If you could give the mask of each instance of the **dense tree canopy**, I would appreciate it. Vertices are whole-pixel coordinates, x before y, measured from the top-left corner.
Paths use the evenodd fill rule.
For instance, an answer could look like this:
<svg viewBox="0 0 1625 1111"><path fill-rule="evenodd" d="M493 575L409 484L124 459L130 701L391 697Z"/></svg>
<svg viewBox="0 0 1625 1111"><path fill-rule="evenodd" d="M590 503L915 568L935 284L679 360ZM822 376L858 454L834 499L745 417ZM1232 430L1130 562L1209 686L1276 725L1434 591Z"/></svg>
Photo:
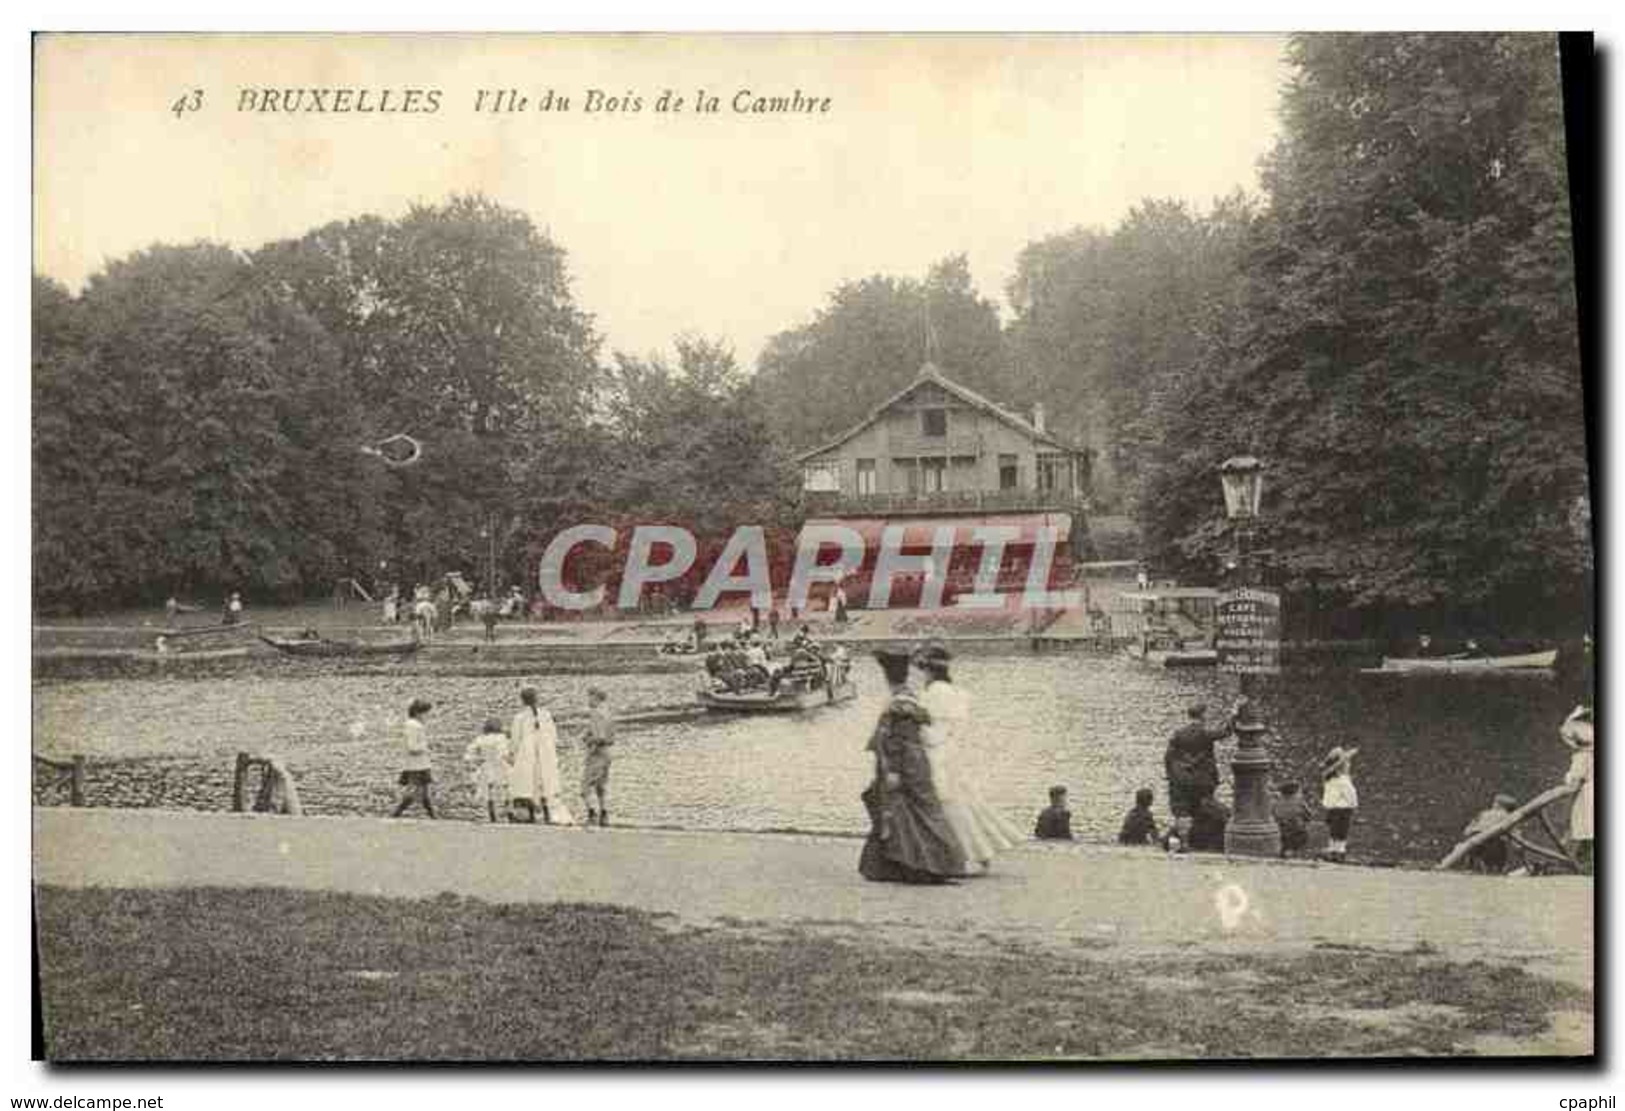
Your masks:
<svg viewBox="0 0 1625 1111"><path fill-rule="evenodd" d="M997 389L1003 385L1001 331L997 307L974 290L965 256L957 254L934 265L925 280L877 275L838 287L811 323L779 333L770 339L758 363L758 382L775 434L792 449L807 449L857 423L876 405L908 384L928 358L952 378L976 389Z"/></svg>
<svg viewBox="0 0 1625 1111"><path fill-rule="evenodd" d="M1568 523L1575 501L1588 493L1557 53L1549 36L1477 35L1302 35L1290 48L1298 74L1284 94L1284 135L1267 168L1268 210L1250 227L1242 270L1244 295L1203 352L1187 405L1165 431L1145 520L1151 539L1166 556L1211 566L1215 528L1211 475L1226 454L1248 450L1271 464L1273 540L1286 584L1324 583L1355 605L1494 607L1504 619L1521 619L1577 598L1589 545Z"/></svg>
<svg viewBox="0 0 1625 1111"><path fill-rule="evenodd" d="M36 602L49 607L106 604L178 592L310 593L342 576L418 578L456 566L480 574L494 533L502 577L516 578L564 522L683 523L712 539L745 522L792 529L798 515L789 457L850 427L932 360L952 378L1013 407L1044 401L1052 428L1095 451L1098 503L1136 516L1148 559L1193 582L1212 582L1228 544L1215 470L1227 455L1250 452L1268 461L1267 542L1277 582L1370 615L1453 608L1513 625L1584 618L1590 570L1589 501L1559 66L1552 37L1514 34L1303 35L1292 41L1279 144L1265 164L1262 197L1228 196L1201 213L1181 201L1145 199L1112 228L1072 228L1028 243L1006 288L1008 318L974 287L965 255L948 255L921 279L878 274L838 286L808 322L774 335L747 376L724 339L677 337L675 362L618 353L603 364L592 319L572 298L565 252L524 215L475 197L332 224L245 255L220 245L156 246L111 264L76 295L41 277L34 281L33 407ZM358 448L404 430L426 445L418 465L391 470Z"/></svg>

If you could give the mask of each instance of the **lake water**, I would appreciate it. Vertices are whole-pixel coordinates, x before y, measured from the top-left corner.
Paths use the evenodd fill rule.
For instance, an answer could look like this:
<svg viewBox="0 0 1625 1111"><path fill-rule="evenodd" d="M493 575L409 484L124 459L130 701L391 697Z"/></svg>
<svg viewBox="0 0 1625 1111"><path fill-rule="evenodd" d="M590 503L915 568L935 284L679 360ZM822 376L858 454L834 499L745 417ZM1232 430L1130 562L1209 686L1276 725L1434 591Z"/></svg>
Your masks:
<svg viewBox="0 0 1625 1111"><path fill-rule="evenodd" d="M380 668L370 673L335 673L317 662L251 662L204 677L36 681L33 711L35 752L49 756L86 755L89 805L228 809L235 753L280 753L294 769L310 813L386 813L394 801L399 724L409 699L425 696L437 705L429 720L438 804L451 817L476 817L460 754L486 716L510 717L521 676ZM1331 744L1360 746L1354 772L1362 803L1351 847L1362 858L1436 861L1457 840L1462 826L1499 791L1525 798L1560 781L1569 759L1555 732L1570 703L1552 680L1526 676L1371 676L1348 672L1269 678L1259 688L1277 778L1296 778L1315 791L1314 765ZM858 797L871 772L864 742L884 700L878 668L861 661L859 700L799 717L717 717L679 709L692 701L695 678L685 672L541 675L535 681L573 739L589 685L603 686L617 711L665 718L622 725L611 780L611 812L617 823L715 829L862 832L865 818ZM1163 746L1191 701L1205 700L1220 714L1236 694L1236 679L1209 671L1162 671L1113 656L1011 654L957 659L955 678L973 697L973 723L955 756L980 781L985 798L1025 830L1057 782L1069 788L1076 832L1086 840L1112 840L1137 787L1152 786L1164 816ZM567 787L579 774L580 748L572 744L560 754Z"/></svg>

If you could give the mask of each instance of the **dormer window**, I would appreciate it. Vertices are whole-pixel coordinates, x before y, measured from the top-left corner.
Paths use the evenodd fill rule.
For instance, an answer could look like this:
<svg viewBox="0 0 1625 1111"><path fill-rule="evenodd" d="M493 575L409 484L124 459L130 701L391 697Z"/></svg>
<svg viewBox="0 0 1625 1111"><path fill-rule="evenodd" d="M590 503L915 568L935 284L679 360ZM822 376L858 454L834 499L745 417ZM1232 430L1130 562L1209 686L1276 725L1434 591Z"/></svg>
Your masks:
<svg viewBox="0 0 1625 1111"><path fill-rule="evenodd" d="M926 437L941 438L947 436L947 413L945 409L921 409L922 427L922 435Z"/></svg>

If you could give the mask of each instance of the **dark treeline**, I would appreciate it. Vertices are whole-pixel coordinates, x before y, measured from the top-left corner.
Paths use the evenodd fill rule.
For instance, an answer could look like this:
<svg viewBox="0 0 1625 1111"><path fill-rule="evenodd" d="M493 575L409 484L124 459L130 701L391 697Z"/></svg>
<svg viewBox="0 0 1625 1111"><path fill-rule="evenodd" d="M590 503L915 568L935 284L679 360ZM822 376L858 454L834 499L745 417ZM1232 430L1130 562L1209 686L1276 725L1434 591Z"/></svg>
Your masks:
<svg viewBox="0 0 1625 1111"><path fill-rule="evenodd" d="M478 198L331 225L246 255L213 245L150 248L96 274L78 297L40 278L34 294L35 593L41 607L80 607L234 588L287 597L325 590L339 577L373 578L381 560L403 581L456 566L482 577L493 532L504 579L531 568L545 538L564 522L678 522L712 538L743 522L791 529L797 516L792 456L850 427L931 359L953 378L1015 408L1043 402L1051 427L1092 449L1097 506L1135 518L1146 558L1162 573L1212 583L1228 545L1215 469L1229 454L1254 453L1269 465L1264 543L1272 581L1333 620L1312 633L1373 633L1411 622L1522 630L1579 625L1590 611L1589 499L1557 48L1550 35L1309 35L1292 40L1279 143L1265 165L1262 196L1230 195L1198 213L1182 202L1146 199L1112 229L1076 228L1027 244L999 305L976 291L965 256L948 256L920 279L881 275L840 286L809 322L773 336L748 376L722 341L679 337L676 365L617 353L603 360L592 318L572 301L564 253L525 217ZM422 462L392 470L358 448L400 430L425 440Z"/></svg>
<svg viewBox="0 0 1625 1111"><path fill-rule="evenodd" d="M590 317L572 301L564 253L522 215L471 196L416 209L397 221L365 218L330 225L246 255L215 245L152 246L93 275L77 299L49 280L34 280L33 422L35 601L42 609L78 609L179 596L208 599L232 588L285 600L327 591L342 578L410 584L456 568L484 580L494 539L499 578L511 581L534 566L544 540L561 525L589 519L613 525L654 519L714 525L731 515L776 522L792 505L753 391L723 343L682 336L678 366L618 354L605 366ZM360 448L404 431L424 443L420 462L393 469Z"/></svg>

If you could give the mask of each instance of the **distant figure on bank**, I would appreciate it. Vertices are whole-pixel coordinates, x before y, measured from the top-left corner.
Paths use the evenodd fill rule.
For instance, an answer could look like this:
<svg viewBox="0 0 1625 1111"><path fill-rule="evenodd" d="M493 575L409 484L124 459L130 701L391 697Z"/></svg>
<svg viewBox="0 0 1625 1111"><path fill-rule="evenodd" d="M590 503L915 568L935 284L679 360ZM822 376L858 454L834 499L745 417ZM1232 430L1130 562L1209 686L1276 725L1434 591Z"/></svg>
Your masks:
<svg viewBox="0 0 1625 1111"><path fill-rule="evenodd" d="M1565 778L1566 785L1581 785L1571 809L1568 836L1573 843L1575 855L1585 874L1592 874L1595 868L1594 829L1594 725L1592 707L1582 704L1571 711L1560 730L1560 737L1573 752L1570 768Z"/></svg>
<svg viewBox="0 0 1625 1111"><path fill-rule="evenodd" d="M1485 652L1474 638L1470 638L1466 640L1463 653L1463 657L1469 659L1477 659L1484 658Z"/></svg>
<svg viewBox="0 0 1625 1111"><path fill-rule="evenodd" d="M391 816L400 818L413 801L419 802L431 820L436 817L430 795L430 786L432 779L431 762L424 720L432 708L432 703L423 699L414 699L409 706L407 720L403 727L403 741L404 753L398 783L404 788L403 795Z"/></svg>
<svg viewBox="0 0 1625 1111"><path fill-rule="evenodd" d="M412 609L414 636L425 642L432 640L438 613L436 604L426 596L414 601Z"/></svg>
<svg viewBox="0 0 1625 1111"><path fill-rule="evenodd" d="M1322 761L1321 770L1323 781L1321 802L1328 826L1328 845L1323 859L1342 863L1346 858L1348 841L1353 819L1358 805L1358 797L1351 773L1352 760L1359 749L1334 746Z"/></svg>
<svg viewBox="0 0 1625 1111"><path fill-rule="evenodd" d="M1137 589L1142 592L1147 591L1150 586L1150 580L1147 568L1142 564L1137 568L1136 581Z"/></svg>
<svg viewBox="0 0 1625 1111"><path fill-rule="evenodd" d="M173 625L177 620L180 610L180 604L178 600L175 596L171 595L166 599L165 608L166 623Z"/></svg>
<svg viewBox="0 0 1625 1111"><path fill-rule="evenodd" d="M1158 829L1152 810L1154 792L1150 787L1138 789L1135 796L1135 804L1125 816L1118 838L1120 844L1137 846L1157 843L1159 839Z"/></svg>
<svg viewBox="0 0 1625 1111"><path fill-rule="evenodd" d="M1165 753L1165 772L1167 777L1170 809L1174 817L1174 828L1181 842L1189 846L1191 823L1203 799L1212 797L1220 781L1214 746L1217 741L1229 735L1234 728L1235 712L1222 726L1211 727L1206 724L1206 704L1197 703L1188 708L1188 721L1170 737Z"/></svg>
<svg viewBox="0 0 1625 1111"><path fill-rule="evenodd" d="M1433 643L1430 634L1423 632L1418 635L1416 650L1416 655L1420 658L1431 658L1434 654Z"/></svg>
<svg viewBox="0 0 1625 1111"><path fill-rule="evenodd" d="M768 611L769 636L771 640L777 641L779 638L779 630L780 620L777 605L775 602L769 606Z"/></svg>
<svg viewBox="0 0 1625 1111"><path fill-rule="evenodd" d="M1067 805L1068 793L1066 786L1056 785L1049 789L1049 805L1038 813L1033 835L1040 840L1074 840L1070 825L1071 813Z"/></svg>
<svg viewBox="0 0 1625 1111"><path fill-rule="evenodd" d="M874 652L890 689L890 701L882 713L867 746L874 758L874 779L861 795L872 824L859 858L859 873L869 880L914 883L947 883L966 873L966 855L951 828L936 793L924 736L930 718L910 684L910 652L883 648Z"/></svg>
<svg viewBox="0 0 1625 1111"><path fill-rule="evenodd" d="M848 622L848 599L843 585L838 584L835 591L833 607L834 611L834 619L836 623L844 625Z"/></svg>
<svg viewBox="0 0 1625 1111"><path fill-rule="evenodd" d="M524 809L528 822L535 824L538 805L544 822L552 824L554 817L551 807L559 801L561 788L557 757L557 730L551 714L540 706L537 689L526 685L520 692L521 707L511 720L509 731L511 772L509 792L515 809Z"/></svg>
<svg viewBox="0 0 1625 1111"><path fill-rule="evenodd" d="M1283 858L1301 853L1307 848L1311 815L1307 801L1301 793L1300 784L1294 781L1282 782L1279 788L1279 795L1272 805L1272 813L1280 831Z"/></svg>
<svg viewBox="0 0 1625 1111"><path fill-rule="evenodd" d="M398 589L392 586L382 601L382 619L384 624L391 625L398 623L400 601Z"/></svg>
<svg viewBox="0 0 1625 1111"><path fill-rule="evenodd" d="M476 610L484 628L484 638L486 642L494 642L496 638L496 629L499 618L498 606L494 600L482 599L471 603L471 610Z"/></svg>
<svg viewBox="0 0 1625 1111"><path fill-rule="evenodd" d="M239 592L232 592L223 606L222 625L236 625L241 623L244 607Z"/></svg>
<svg viewBox="0 0 1625 1111"><path fill-rule="evenodd" d="M464 762L468 767L474 790L476 806L484 808L493 823L498 821L498 809L507 809L507 793L509 770L507 762L508 739L498 718L486 718L481 733L472 740L464 751Z"/></svg>
<svg viewBox="0 0 1625 1111"><path fill-rule="evenodd" d="M693 623L692 630L693 641L696 651L704 650L707 646L707 640L708 628L707 624L702 616L696 616Z"/></svg>
<svg viewBox="0 0 1625 1111"><path fill-rule="evenodd" d="M1466 860L1472 871L1484 874L1502 875L1507 871L1512 848L1509 838L1503 835L1484 842L1469 850ZM1511 795L1497 793L1491 806L1479 812L1463 830L1464 839L1494 828L1502 823L1517 807L1517 800Z"/></svg>
<svg viewBox="0 0 1625 1111"><path fill-rule="evenodd" d="M615 742L613 720L607 705L608 696L601 688L593 687L588 692L589 708L587 728L584 740L584 757L581 786L581 793L586 813L586 823L590 828L595 822L601 826L608 826L607 787L611 761L611 749Z"/></svg>

